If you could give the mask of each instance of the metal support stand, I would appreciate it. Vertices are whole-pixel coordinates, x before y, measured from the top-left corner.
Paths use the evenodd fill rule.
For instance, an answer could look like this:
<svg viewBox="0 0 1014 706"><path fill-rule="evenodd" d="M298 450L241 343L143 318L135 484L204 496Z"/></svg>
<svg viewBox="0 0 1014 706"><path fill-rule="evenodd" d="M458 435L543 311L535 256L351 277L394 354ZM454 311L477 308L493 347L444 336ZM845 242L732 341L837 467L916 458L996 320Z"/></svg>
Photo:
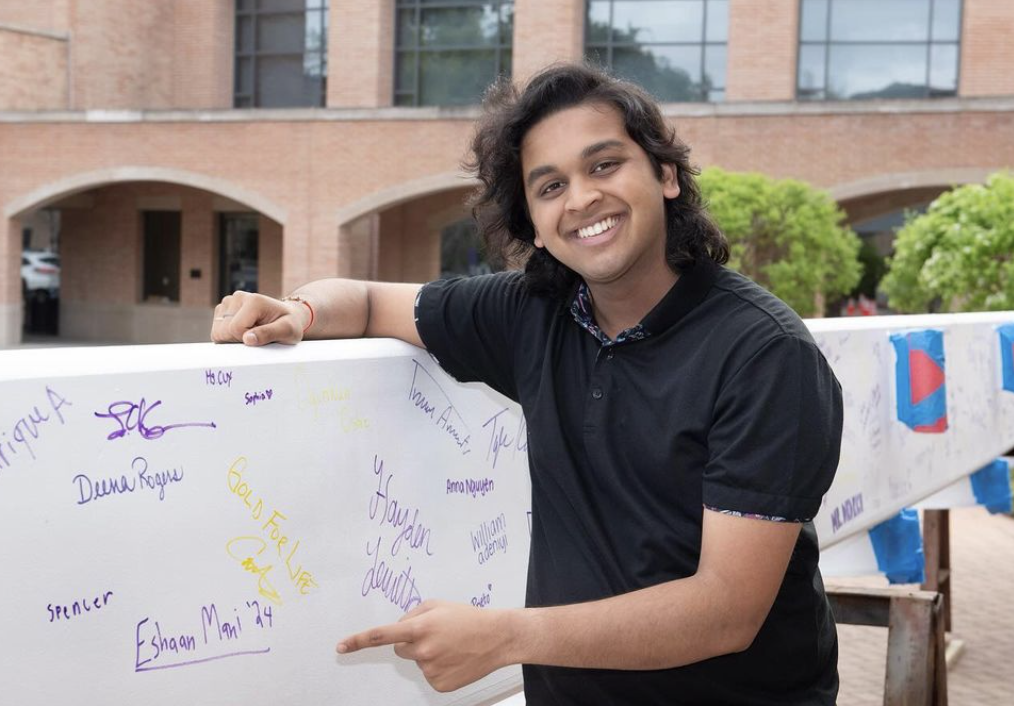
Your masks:
<svg viewBox="0 0 1014 706"><path fill-rule="evenodd" d="M949 535L949 509L937 509L935 510L925 510L923 516L923 532L925 567L925 580L921 587L925 591L936 591L942 594L944 603L944 623L946 632L952 631L952 603Z"/></svg>
<svg viewBox="0 0 1014 706"><path fill-rule="evenodd" d="M829 587L827 592L837 623L885 627L889 629L884 706L947 706L947 673L943 597L937 592L896 589Z"/></svg>

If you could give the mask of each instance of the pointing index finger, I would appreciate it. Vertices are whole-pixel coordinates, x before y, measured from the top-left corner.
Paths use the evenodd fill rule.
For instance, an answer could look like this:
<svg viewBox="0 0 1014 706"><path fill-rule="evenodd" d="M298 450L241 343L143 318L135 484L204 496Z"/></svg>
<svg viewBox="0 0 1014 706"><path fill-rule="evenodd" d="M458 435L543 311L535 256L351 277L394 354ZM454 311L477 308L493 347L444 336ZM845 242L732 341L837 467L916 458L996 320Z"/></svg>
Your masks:
<svg viewBox="0 0 1014 706"><path fill-rule="evenodd" d="M337 646L337 652L342 654L354 652L362 649L413 641L413 627L405 623L396 623L370 629L353 635L339 642Z"/></svg>

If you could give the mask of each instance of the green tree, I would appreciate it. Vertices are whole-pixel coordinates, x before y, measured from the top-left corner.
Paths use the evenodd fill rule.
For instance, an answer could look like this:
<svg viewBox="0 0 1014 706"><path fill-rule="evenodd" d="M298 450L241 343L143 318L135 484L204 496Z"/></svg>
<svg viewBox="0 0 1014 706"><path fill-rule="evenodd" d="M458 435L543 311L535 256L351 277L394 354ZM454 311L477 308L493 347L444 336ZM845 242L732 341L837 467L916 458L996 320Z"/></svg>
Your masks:
<svg viewBox="0 0 1014 706"><path fill-rule="evenodd" d="M1014 309L1014 177L1007 173L998 173L990 176L985 185L967 185L944 193L931 204L925 214L909 217L897 235L889 271L882 284L892 308L905 312L999 310Z"/></svg>
<svg viewBox="0 0 1014 706"><path fill-rule="evenodd" d="M758 173L732 173L714 167L704 170L699 180L711 214L730 242L730 266L767 288L803 316L823 315L824 301L839 297L852 290L860 280L863 269L858 257L861 242L851 229L841 226L845 215L828 194L802 182L790 179L776 180Z"/></svg>

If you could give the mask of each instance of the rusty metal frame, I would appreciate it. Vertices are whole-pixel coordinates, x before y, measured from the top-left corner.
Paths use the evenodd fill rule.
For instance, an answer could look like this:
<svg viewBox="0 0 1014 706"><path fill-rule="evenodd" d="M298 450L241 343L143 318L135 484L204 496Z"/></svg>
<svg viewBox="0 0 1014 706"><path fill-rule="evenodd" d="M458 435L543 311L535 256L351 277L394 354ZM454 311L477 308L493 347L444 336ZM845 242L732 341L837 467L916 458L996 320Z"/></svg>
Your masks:
<svg viewBox="0 0 1014 706"><path fill-rule="evenodd" d="M920 588L925 591L936 591L942 593L945 632L952 632L952 595L949 534L949 509L937 509L935 510L925 510L923 514L923 535L925 566L925 580Z"/></svg>
<svg viewBox="0 0 1014 706"><path fill-rule="evenodd" d="M884 701L884 706L948 706L945 632L944 599L941 593L889 588L829 587L827 592L837 623L888 627L888 643Z"/></svg>

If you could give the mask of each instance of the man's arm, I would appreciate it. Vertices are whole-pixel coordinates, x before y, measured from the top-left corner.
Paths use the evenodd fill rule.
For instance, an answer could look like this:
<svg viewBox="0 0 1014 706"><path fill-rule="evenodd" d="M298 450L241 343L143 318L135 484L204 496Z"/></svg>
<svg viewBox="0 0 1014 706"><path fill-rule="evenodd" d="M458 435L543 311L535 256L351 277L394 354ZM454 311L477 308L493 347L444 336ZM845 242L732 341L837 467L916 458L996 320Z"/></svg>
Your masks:
<svg viewBox="0 0 1014 706"><path fill-rule="evenodd" d="M405 615L399 623L369 630L343 640L337 647L341 653L392 643L398 655L416 661L433 687L442 691L457 689L509 664L522 663L572 667L640 670L676 667L748 648L766 618L779 590L801 525L737 517L704 510L701 560L696 575L598 601L557 607L504 610L491 610L444 603L427 603Z"/></svg>
<svg viewBox="0 0 1014 706"><path fill-rule="evenodd" d="M273 342L294 344L304 339L321 339L375 337L394 337L423 348L414 320L414 303L422 285L369 282L341 279L326 279L309 283L291 294L303 301L282 301L264 295L240 292L225 297L215 310L211 336L214 342L242 342L248 345L262 345Z"/></svg>

